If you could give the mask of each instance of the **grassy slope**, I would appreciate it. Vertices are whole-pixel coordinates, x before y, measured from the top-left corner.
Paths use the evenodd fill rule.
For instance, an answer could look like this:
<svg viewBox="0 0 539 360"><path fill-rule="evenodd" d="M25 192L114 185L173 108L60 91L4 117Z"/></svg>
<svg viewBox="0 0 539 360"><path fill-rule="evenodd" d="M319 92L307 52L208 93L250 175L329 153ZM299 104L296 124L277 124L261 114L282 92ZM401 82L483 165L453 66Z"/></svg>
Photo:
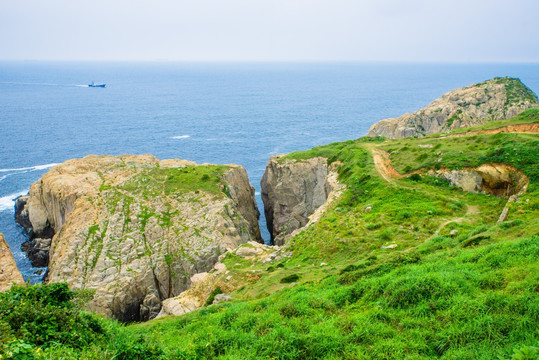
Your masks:
<svg viewBox="0 0 539 360"><path fill-rule="evenodd" d="M198 358L249 359L268 358L291 359L332 359L337 358L364 359L476 359L509 358L517 348L538 345L539 303L539 236L539 207L537 183L538 135L497 134L476 136L469 138L435 138L395 140L361 139L318 147L308 151L289 154L289 159L303 159L315 156L326 156L330 162L341 160L340 179L348 185L348 189L337 204L316 224L291 241L292 258L273 265L239 263L232 259L238 271L262 270L260 279L254 284L232 295L236 299L251 299L211 307L177 318L167 318L129 327L128 331L158 343L171 358ZM374 170L370 149L379 147L393 152L406 146L415 156L395 154L391 157L396 169L417 168L437 164L453 167L475 165L488 161L505 161L518 167L531 178L529 191L512 209L506 222L496 226L496 221L505 203L502 199L464 192L427 178L421 181L399 180L392 184L385 182ZM299 275L298 284L281 284L280 279L291 274ZM501 126L524 121L522 117L496 123ZM436 150L419 148L424 143L441 144ZM527 122L538 121L536 111L531 117L525 113ZM398 244L397 249L380 249L381 245ZM450 236L450 230L458 230L456 235ZM369 205L373 211L364 212Z"/></svg>
<svg viewBox="0 0 539 360"><path fill-rule="evenodd" d="M539 242L538 151L538 135L481 135L481 142L467 137L454 138L434 136L420 139L389 140L365 138L322 146L303 152L288 154L286 158L299 160L315 156L326 156L329 162L341 161L340 180L347 184L347 190L319 222L291 240L289 249L295 255L271 264L263 264L228 255L225 261L232 274L253 278L252 283L233 293L234 302L210 306L190 314L126 326L103 319L103 327L108 335L86 347L72 348L58 343L43 351L49 358L110 359L193 359L210 358L233 359L432 359L476 359L511 358L515 352L533 352L539 341ZM435 179L425 177L419 181L404 179L388 183L376 172L371 153L377 147L390 151L393 164L398 170L440 165L460 167L492 160L512 163L528 175L531 181L528 192L512 207L506 222L496 225L496 221L505 204L504 200L485 195L465 193ZM165 186L167 178L158 172L141 175L161 179ZM523 121L523 116L497 123L501 126ZM295 274L299 278L292 284L280 280ZM525 115L528 122L537 121L537 113ZM213 186L214 169L209 169L209 183ZM426 149L416 145L430 143L434 148ZM388 244L397 244L395 249L380 249Z"/></svg>

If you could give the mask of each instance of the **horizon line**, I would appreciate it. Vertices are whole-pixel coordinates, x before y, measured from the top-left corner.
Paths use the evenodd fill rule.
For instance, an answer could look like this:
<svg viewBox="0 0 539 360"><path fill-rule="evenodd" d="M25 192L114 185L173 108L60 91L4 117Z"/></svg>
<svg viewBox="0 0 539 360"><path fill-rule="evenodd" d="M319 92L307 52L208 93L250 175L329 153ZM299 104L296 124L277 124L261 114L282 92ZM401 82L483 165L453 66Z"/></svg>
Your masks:
<svg viewBox="0 0 539 360"><path fill-rule="evenodd" d="M196 64L228 64L240 63L263 64L273 63L276 64L299 64L303 63L314 64L328 64L332 63L339 64L423 64L458 65L489 64L496 64L500 65L505 64L526 64L530 65L539 64L539 60L502 61L488 60L454 61L420 60L307 60L309 59L301 60L182 60L160 59L95 59L91 60L73 59L0 59L2 63L13 62L23 63L38 62L92 63L173 63Z"/></svg>

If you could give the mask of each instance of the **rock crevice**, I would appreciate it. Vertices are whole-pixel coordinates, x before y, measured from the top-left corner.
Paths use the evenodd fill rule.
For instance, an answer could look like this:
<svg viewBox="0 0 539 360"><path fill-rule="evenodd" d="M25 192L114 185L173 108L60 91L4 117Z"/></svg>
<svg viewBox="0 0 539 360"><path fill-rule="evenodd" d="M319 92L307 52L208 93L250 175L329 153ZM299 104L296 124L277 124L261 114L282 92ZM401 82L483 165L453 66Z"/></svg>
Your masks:
<svg viewBox="0 0 539 360"><path fill-rule="evenodd" d="M273 243L277 245L283 245L290 234L306 225L309 221L310 216L325 203L338 182L335 176L331 176L332 172L328 166L326 158L317 157L300 161L282 159L282 154L270 158L261 182L262 196L267 225Z"/></svg>

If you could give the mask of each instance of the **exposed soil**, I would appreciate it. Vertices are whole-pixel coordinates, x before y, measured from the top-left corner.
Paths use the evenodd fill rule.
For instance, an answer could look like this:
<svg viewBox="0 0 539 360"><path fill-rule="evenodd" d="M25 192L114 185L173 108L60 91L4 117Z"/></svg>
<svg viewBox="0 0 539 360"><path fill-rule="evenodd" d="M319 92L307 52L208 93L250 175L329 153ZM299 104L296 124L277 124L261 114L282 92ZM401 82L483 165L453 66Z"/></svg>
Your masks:
<svg viewBox="0 0 539 360"><path fill-rule="evenodd" d="M503 132L506 133L512 133L535 134L539 134L539 123L535 123L533 124L525 124L511 125L495 129L483 130L467 132L466 133L452 134L443 137L456 137L471 136L481 134L495 134Z"/></svg>

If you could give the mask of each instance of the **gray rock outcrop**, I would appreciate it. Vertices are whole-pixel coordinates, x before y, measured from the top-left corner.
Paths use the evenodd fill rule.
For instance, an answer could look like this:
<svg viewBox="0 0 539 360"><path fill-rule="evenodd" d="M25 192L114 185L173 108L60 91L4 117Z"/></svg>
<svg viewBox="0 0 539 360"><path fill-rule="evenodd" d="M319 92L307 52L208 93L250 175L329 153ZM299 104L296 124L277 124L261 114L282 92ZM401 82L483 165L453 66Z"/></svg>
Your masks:
<svg viewBox="0 0 539 360"><path fill-rule="evenodd" d="M480 125L486 122L510 118L531 107L539 106L538 97L517 78L496 78L449 92L431 103L426 107L411 114L406 114L396 118L385 119L371 126L367 137L383 136L389 138L400 138L412 136L421 136L450 130L458 128Z"/></svg>
<svg viewBox="0 0 539 360"><path fill-rule="evenodd" d="M320 157L299 161L281 159L282 155L278 155L270 158L261 181L261 190L267 225L273 244L282 245L285 241L285 236L304 226L309 222L309 218L320 206L324 204L333 188L332 183L327 181L329 171L326 158Z"/></svg>
<svg viewBox="0 0 539 360"><path fill-rule="evenodd" d="M450 185L459 187L468 192L481 193L508 198L513 195L518 195L525 192L529 183L528 177L519 170L512 166L500 163L488 163L472 168L466 168L455 170L451 170L444 168L437 170L430 169L426 174L439 177L449 181Z"/></svg>
<svg viewBox="0 0 539 360"><path fill-rule="evenodd" d="M124 321L139 321L153 318L160 312L163 300L177 295L189 288L191 275L211 269L222 252L249 241L262 242L257 222L258 212L254 198L254 190L248 181L245 168L234 165L202 165L180 160L160 160L150 155L90 156L68 161L51 169L37 182L33 184L25 204L20 204L19 218L23 220L27 217L31 226L29 233L36 237L50 229L54 232L49 255L48 282L66 281L72 288L96 289L95 297L89 304L90 310Z"/></svg>
<svg viewBox="0 0 539 360"><path fill-rule="evenodd" d="M24 285L25 283L21 274L18 269L12 254L9 246L5 240L4 235L0 233L0 292L6 291L10 289L13 284L18 285Z"/></svg>

